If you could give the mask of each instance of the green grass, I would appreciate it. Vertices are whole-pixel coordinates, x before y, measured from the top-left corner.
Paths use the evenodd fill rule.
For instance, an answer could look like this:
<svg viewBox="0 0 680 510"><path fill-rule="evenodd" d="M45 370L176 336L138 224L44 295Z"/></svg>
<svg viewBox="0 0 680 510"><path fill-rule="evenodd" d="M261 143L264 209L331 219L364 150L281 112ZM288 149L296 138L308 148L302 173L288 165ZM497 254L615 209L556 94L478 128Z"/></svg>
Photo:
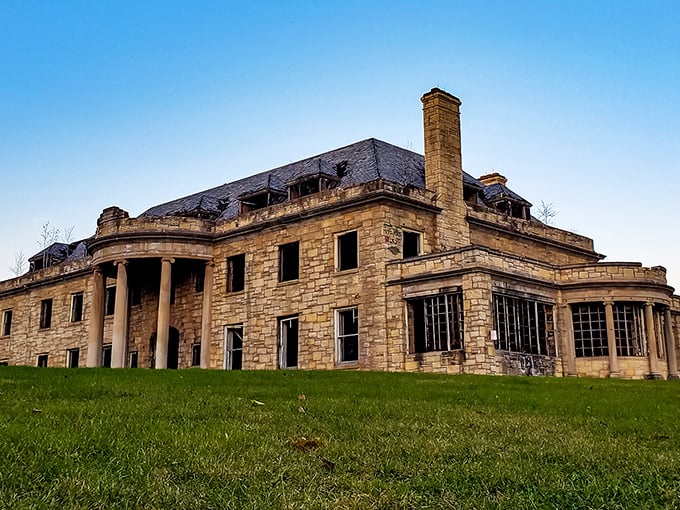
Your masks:
<svg viewBox="0 0 680 510"><path fill-rule="evenodd" d="M673 381L634 381L339 372L260 372L31 369L19 367L0 368L0 508L591 508L676 508L680 506L680 383Z"/></svg>

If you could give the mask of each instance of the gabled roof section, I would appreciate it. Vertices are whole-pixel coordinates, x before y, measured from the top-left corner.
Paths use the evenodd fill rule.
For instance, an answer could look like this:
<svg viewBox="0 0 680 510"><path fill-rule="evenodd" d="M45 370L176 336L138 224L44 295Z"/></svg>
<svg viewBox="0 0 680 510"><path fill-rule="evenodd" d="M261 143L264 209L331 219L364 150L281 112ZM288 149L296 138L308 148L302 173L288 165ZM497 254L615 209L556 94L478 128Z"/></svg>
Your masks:
<svg viewBox="0 0 680 510"><path fill-rule="evenodd" d="M513 201L528 206L533 205L503 184L499 183L496 183L483 187L484 199L489 202L495 202L504 198L509 199Z"/></svg>

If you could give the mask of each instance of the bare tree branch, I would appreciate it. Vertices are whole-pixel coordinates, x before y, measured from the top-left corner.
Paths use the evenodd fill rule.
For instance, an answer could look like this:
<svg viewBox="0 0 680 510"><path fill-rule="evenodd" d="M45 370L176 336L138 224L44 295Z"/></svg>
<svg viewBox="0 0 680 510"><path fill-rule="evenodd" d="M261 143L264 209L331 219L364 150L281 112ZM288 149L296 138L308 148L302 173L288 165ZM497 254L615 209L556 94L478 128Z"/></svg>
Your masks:
<svg viewBox="0 0 680 510"><path fill-rule="evenodd" d="M25 268L27 261L24 252L20 250L19 252L15 253L14 259L14 263L9 267L10 271L17 277L21 275L25 272Z"/></svg>
<svg viewBox="0 0 680 510"><path fill-rule="evenodd" d="M536 216L539 220L548 225L554 225L554 219L558 212L555 208L552 202L548 203L542 201L536 212Z"/></svg>

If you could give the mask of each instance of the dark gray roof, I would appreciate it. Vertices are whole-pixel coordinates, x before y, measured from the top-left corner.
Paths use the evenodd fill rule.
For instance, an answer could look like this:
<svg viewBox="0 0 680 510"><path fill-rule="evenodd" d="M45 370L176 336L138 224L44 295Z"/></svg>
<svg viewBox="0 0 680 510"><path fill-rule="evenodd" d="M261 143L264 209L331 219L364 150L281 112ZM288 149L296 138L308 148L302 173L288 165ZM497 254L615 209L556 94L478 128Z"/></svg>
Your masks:
<svg viewBox="0 0 680 510"><path fill-rule="evenodd" d="M371 138L296 162L152 207L144 212L141 216L157 217L162 216L196 216L217 219L231 219L239 215L239 197L266 190L286 191L286 184L307 175L331 174L339 178L338 186L343 187L370 182L381 178L402 185L408 185L425 188L424 156L373 138ZM482 190L484 186L481 182L464 172L464 185Z"/></svg>
<svg viewBox="0 0 680 510"><path fill-rule="evenodd" d="M515 201L520 202L526 205L531 206L529 202L511 190L503 184L499 183L495 183L490 185L483 188L484 198L488 201L494 201L500 198L505 197L509 198Z"/></svg>

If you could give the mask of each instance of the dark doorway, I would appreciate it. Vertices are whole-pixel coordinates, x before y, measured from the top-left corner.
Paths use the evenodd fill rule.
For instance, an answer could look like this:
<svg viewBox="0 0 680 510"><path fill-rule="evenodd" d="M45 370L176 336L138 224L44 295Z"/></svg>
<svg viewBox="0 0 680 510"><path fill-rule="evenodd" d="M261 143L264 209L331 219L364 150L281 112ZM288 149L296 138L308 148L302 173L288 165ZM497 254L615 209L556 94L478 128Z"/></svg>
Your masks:
<svg viewBox="0 0 680 510"><path fill-rule="evenodd" d="M178 369L179 357L179 351L180 335L178 330L174 327L170 327L169 330L167 359L167 369ZM156 355L157 333L155 332L150 336L151 367L155 369L156 363Z"/></svg>

